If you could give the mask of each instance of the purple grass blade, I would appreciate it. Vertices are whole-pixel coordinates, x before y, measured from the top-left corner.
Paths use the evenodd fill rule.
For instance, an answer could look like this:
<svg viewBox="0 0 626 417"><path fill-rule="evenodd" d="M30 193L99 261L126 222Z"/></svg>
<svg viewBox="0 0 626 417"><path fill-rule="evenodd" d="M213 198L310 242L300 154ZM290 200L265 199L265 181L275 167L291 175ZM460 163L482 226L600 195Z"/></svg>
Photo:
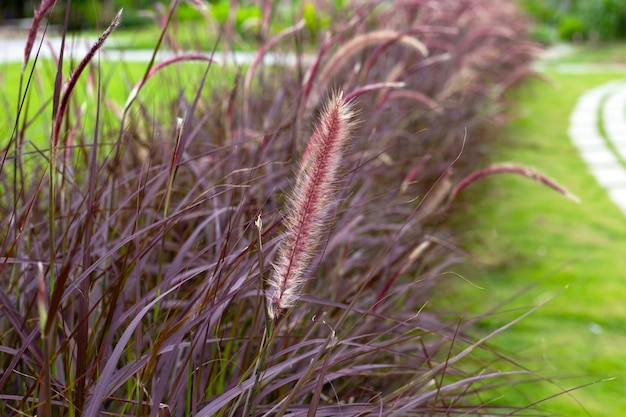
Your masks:
<svg viewBox="0 0 626 417"><path fill-rule="evenodd" d="M529 178L558 192L574 202L580 202L580 199L558 183L544 175L529 168L520 165L512 164L501 164L499 165L494 165L484 168L469 175L456 185L448 197L448 202L451 202L464 188L477 181L488 176L506 173L520 175Z"/></svg>
<svg viewBox="0 0 626 417"><path fill-rule="evenodd" d="M117 27L121 23L122 8L117 14L109 26L92 46L86 55L72 73L69 78L66 86L61 96L59 108L54 121L53 133L52 137L53 141L52 147L56 147L58 144L59 136L64 113L67 108L71 94L78 81L79 77L97 52L102 46L108 37Z"/></svg>
<svg viewBox="0 0 626 417"><path fill-rule="evenodd" d="M35 40L37 36L37 33L45 16L51 12L56 3L56 0L43 0L40 5L35 11L32 21L32 23L27 36L26 43L24 50L24 57L22 69L24 69L26 66L30 57Z"/></svg>

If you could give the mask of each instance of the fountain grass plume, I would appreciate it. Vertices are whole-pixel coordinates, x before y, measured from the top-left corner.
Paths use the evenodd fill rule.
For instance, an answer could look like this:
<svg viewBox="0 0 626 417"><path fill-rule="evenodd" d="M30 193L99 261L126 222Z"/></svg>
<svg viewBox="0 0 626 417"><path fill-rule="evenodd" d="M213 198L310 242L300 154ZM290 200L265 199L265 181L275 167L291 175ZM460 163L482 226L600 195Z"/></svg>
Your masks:
<svg viewBox="0 0 626 417"><path fill-rule="evenodd" d="M356 36L339 48L328 61L319 75L315 88L307 98L305 109L311 109L317 105L324 89L341 68L353 57L361 53L365 48L377 45L389 44L396 42L418 52L425 57L429 55L429 50L423 43L410 35L392 30L379 30ZM307 73L303 82L303 86L307 85L315 75L316 66L312 66Z"/></svg>
<svg viewBox="0 0 626 417"><path fill-rule="evenodd" d="M108 36L120 25L123 9L120 9L108 27L90 48L85 56L71 73L61 97L60 103L54 118L52 137L53 141L53 147L57 147L64 114L69 104L69 100L80 76L95 55L101 48Z"/></svg>
<svg viewBox="0 0 626 417"><path fill-rule="evenodd" d="M49 14L52 10L56 4L56 0L45 0L41 2L39 7L35 9L30 29L26 39L26 44L24 50L24 57L23 61L22 70L25 69L31 54L38 31L45 16Z"/></svg>
<svg viewBox="0 0 626 417"><path fill-rule="evenodd" d="M575 195L570 192L564 187L548 177L527 167L519 165L507 163L495 164L479 170L467 176L457 184L448 196L448 205L465 188L471 184L481 179L492 175L509 173L524 176L542 184L558 192L574 202L580 203L581 200Z"/></svg>
<svg viewBox="0 0 626 417"><path fill-rule="evenodd" d="M320 241L324 226L328 218L328 210L333 200L333 192L344 150L349 140L354 112L349 100L345 100L342 93L336 93L331 96L324 110L317 126L303 155L293 190L290 197L290 209L285 221L286 235L281 244L272 276L269 280L267 293L268 311L270 318L275 319L279 313L293 306L301 294L301 288L305 281L305 275Z"/></svg>

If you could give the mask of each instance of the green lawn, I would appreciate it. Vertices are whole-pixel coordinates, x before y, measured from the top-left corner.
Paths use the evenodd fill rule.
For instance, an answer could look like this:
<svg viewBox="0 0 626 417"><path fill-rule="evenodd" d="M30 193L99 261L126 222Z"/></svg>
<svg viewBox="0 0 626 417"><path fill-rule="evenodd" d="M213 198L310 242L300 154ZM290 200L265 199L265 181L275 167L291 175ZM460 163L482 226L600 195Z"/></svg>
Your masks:
<svg viewBox="0 0 626 417"><path fill-rule="evenodd" d="M98 78L95 74L100 74L101 96L105 98L100 108L102 123L110 124L111 129L117 130L123 108L132 89L146 72L147 63L129 63L110 61L102 61L99 71L95 62L81 76L72 96L71 113L73 117L82 112L84 121L82 125L87 136L92 135L95 115L98 110L96 103ZM158 119L160 126L171 126L176 124L176 117L181 117L180 110L164 107L164 103L174 103L177 97L182 93L189 102L194 100L208 62L200 61L188 61L176 63L161 70L150 79L142 88L137 101L131 108L129 117L132 121L134 113L140 111L139 103L149 109ZM28 127L28 140L33 142L38 148L46 148L50 137L51 121L51 103L54 87L55 63L50 60L40 60L32 77L23 115L27 113ZM5 138L9 137L15 118L18 100L18 88L20 81L21 63L0 64L0 100L5 110L5 115L0 122L0 134ZM211 91L219 87L232 85L236 73L232 67L224 67L212 65L204 85L203 97L211 97ZM69 77L70 68L66 66L64 73L65 81ZM28 80L28 71L24 81Z"/></svg>
<svg viewBox="0 0 626 417"><path fill-rule="evenodd" d="M218 39L215 35L216 31L215 27L207 23L196 21L189 21L182 24L173 24L168 36L164 41L162 49L169 49L172 47L183 50L196 50L211 51L214 47ZM149 25L136 28L121 28L113 33L110 39L104 46L105 49L112 49L131 50L142 49L153 50L157 41L161 34L161 29L154 25ZM245 42L241 39L237 38L233 48L236 49L244 49ZM89 32L88 34L94 37L100 35L96 32Z"/></svg>
<svg viewBox="0 0 626 417"><path fill-rule="evenodd" d="M540 303L555 296L549 303L521 322L492 340L492 345L540 375L553 378L552 382L530 383L521 390L503 389L501 403L513 401L525 404L583 384L609 379L545 402L542 406L558 415L571 416L587 415L600 416L626 415L626 217L612 202L590 174L567 135L569 116L579 96L589 89L620 76L616 75L569 75L550 73L554 86L541 82L529 82L513 98L519 102L515 119L501 133L501 140L492 150L493 161L519 163L536 169L556 180L582 199L582 204L573 203L555 192L525 178L507 175L491 178L464 191L463 198L471 202L469 210L455 219L463 228L464 248L477 255L482 262L473 267L464 267L458 272L473 285L459 279L454 291L441 295L459 311L481 313L513 297L501 310L510 310L505 314L494 315L482 321L485 331L492 330Z"/></svg>
<svg viewBox="0 0 626 417"><path fill-rule="evenodd" d="M626 44L622 43L612 43L608 44L595 46L589 45L581 45L573 47L570 53L565 56L559 58L558 61L564 63L582 63L605 64L626 64Z"/></svg>

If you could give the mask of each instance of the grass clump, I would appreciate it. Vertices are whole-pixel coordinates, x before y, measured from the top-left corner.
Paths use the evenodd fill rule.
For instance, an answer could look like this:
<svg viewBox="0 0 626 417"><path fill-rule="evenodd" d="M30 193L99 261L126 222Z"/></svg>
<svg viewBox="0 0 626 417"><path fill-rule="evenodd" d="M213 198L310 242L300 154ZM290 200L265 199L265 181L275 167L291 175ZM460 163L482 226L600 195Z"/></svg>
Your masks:
<svg viewBox="0 0 626 417"><path fill-rule="evenodd" d="M419 2L369 2L346 6L344 17L328 22L328 33L308 64L301 53L303 20L267 35L250 66L224 71L211 54L191 52L148 64L138 79L129 75L128 95L119 103L104 93L108 75L96 59L100 42L68 73L66 55L59 55L51 89L33 87L46 78L44 63L24 65L15 97L15 124L3 148L2 251L0 303L3 312L0 393L7 415L21 413L45 416L107 413L114 415L395 415L512 414L520 405L490 404L492 387L533 377L521 368L502 373L491 367L498 356L483 347L486 340L510 326L516 319L476 341L467 335L473 321L445 321L428 305L440 276L457 260L447 248L452 232L445 224L449 196L456 182L479 167L485 149L472 141L503 121L504 93L527 75L535 47L524 37L525 23L512 4L485 0ZM341 91L361 121L350 129L352 140L335 149L321 138L336 127L314 128L332 91ZM271 280L271 265L289 266L276 257L298 258L301 240L292 238L311 224L316 228L315 243L306 247L306 262L298 267L296 302L281 303L282 279ZM298 57L294 66L263 64L263 56L270 50L291 51ZM298 206L324 201L324 208L314 216L298 215ZM84 101L77 86L89 79L93 94ZM294 215L289 214L286 191L294 188ZM164 25L155 52L166 40L168 25ZM31 137L30 132L47 132L46 141ZM166 23L174 16L175 4L164 13ZM234 40L224 25L225 46ZM191 77L190 64L202 69ZM459 160L465 136L470 138Z"/></svg>

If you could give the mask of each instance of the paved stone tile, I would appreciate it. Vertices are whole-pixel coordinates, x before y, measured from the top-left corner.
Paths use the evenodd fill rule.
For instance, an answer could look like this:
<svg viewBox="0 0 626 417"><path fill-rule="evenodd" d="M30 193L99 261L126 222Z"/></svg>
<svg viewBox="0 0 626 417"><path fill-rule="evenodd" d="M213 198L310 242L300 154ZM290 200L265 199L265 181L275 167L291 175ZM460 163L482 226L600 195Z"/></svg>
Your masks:
<svg viewBox="0 0 626 417"><path fill-rule="evenodd" d="M618 81L613 81L586 92L580 97L575 108L570 115L570 125L568 129L568 134L599 184L606 189L612 201L626 214L626 82ZM602 120L602 131L599 125Z"/></svg>

